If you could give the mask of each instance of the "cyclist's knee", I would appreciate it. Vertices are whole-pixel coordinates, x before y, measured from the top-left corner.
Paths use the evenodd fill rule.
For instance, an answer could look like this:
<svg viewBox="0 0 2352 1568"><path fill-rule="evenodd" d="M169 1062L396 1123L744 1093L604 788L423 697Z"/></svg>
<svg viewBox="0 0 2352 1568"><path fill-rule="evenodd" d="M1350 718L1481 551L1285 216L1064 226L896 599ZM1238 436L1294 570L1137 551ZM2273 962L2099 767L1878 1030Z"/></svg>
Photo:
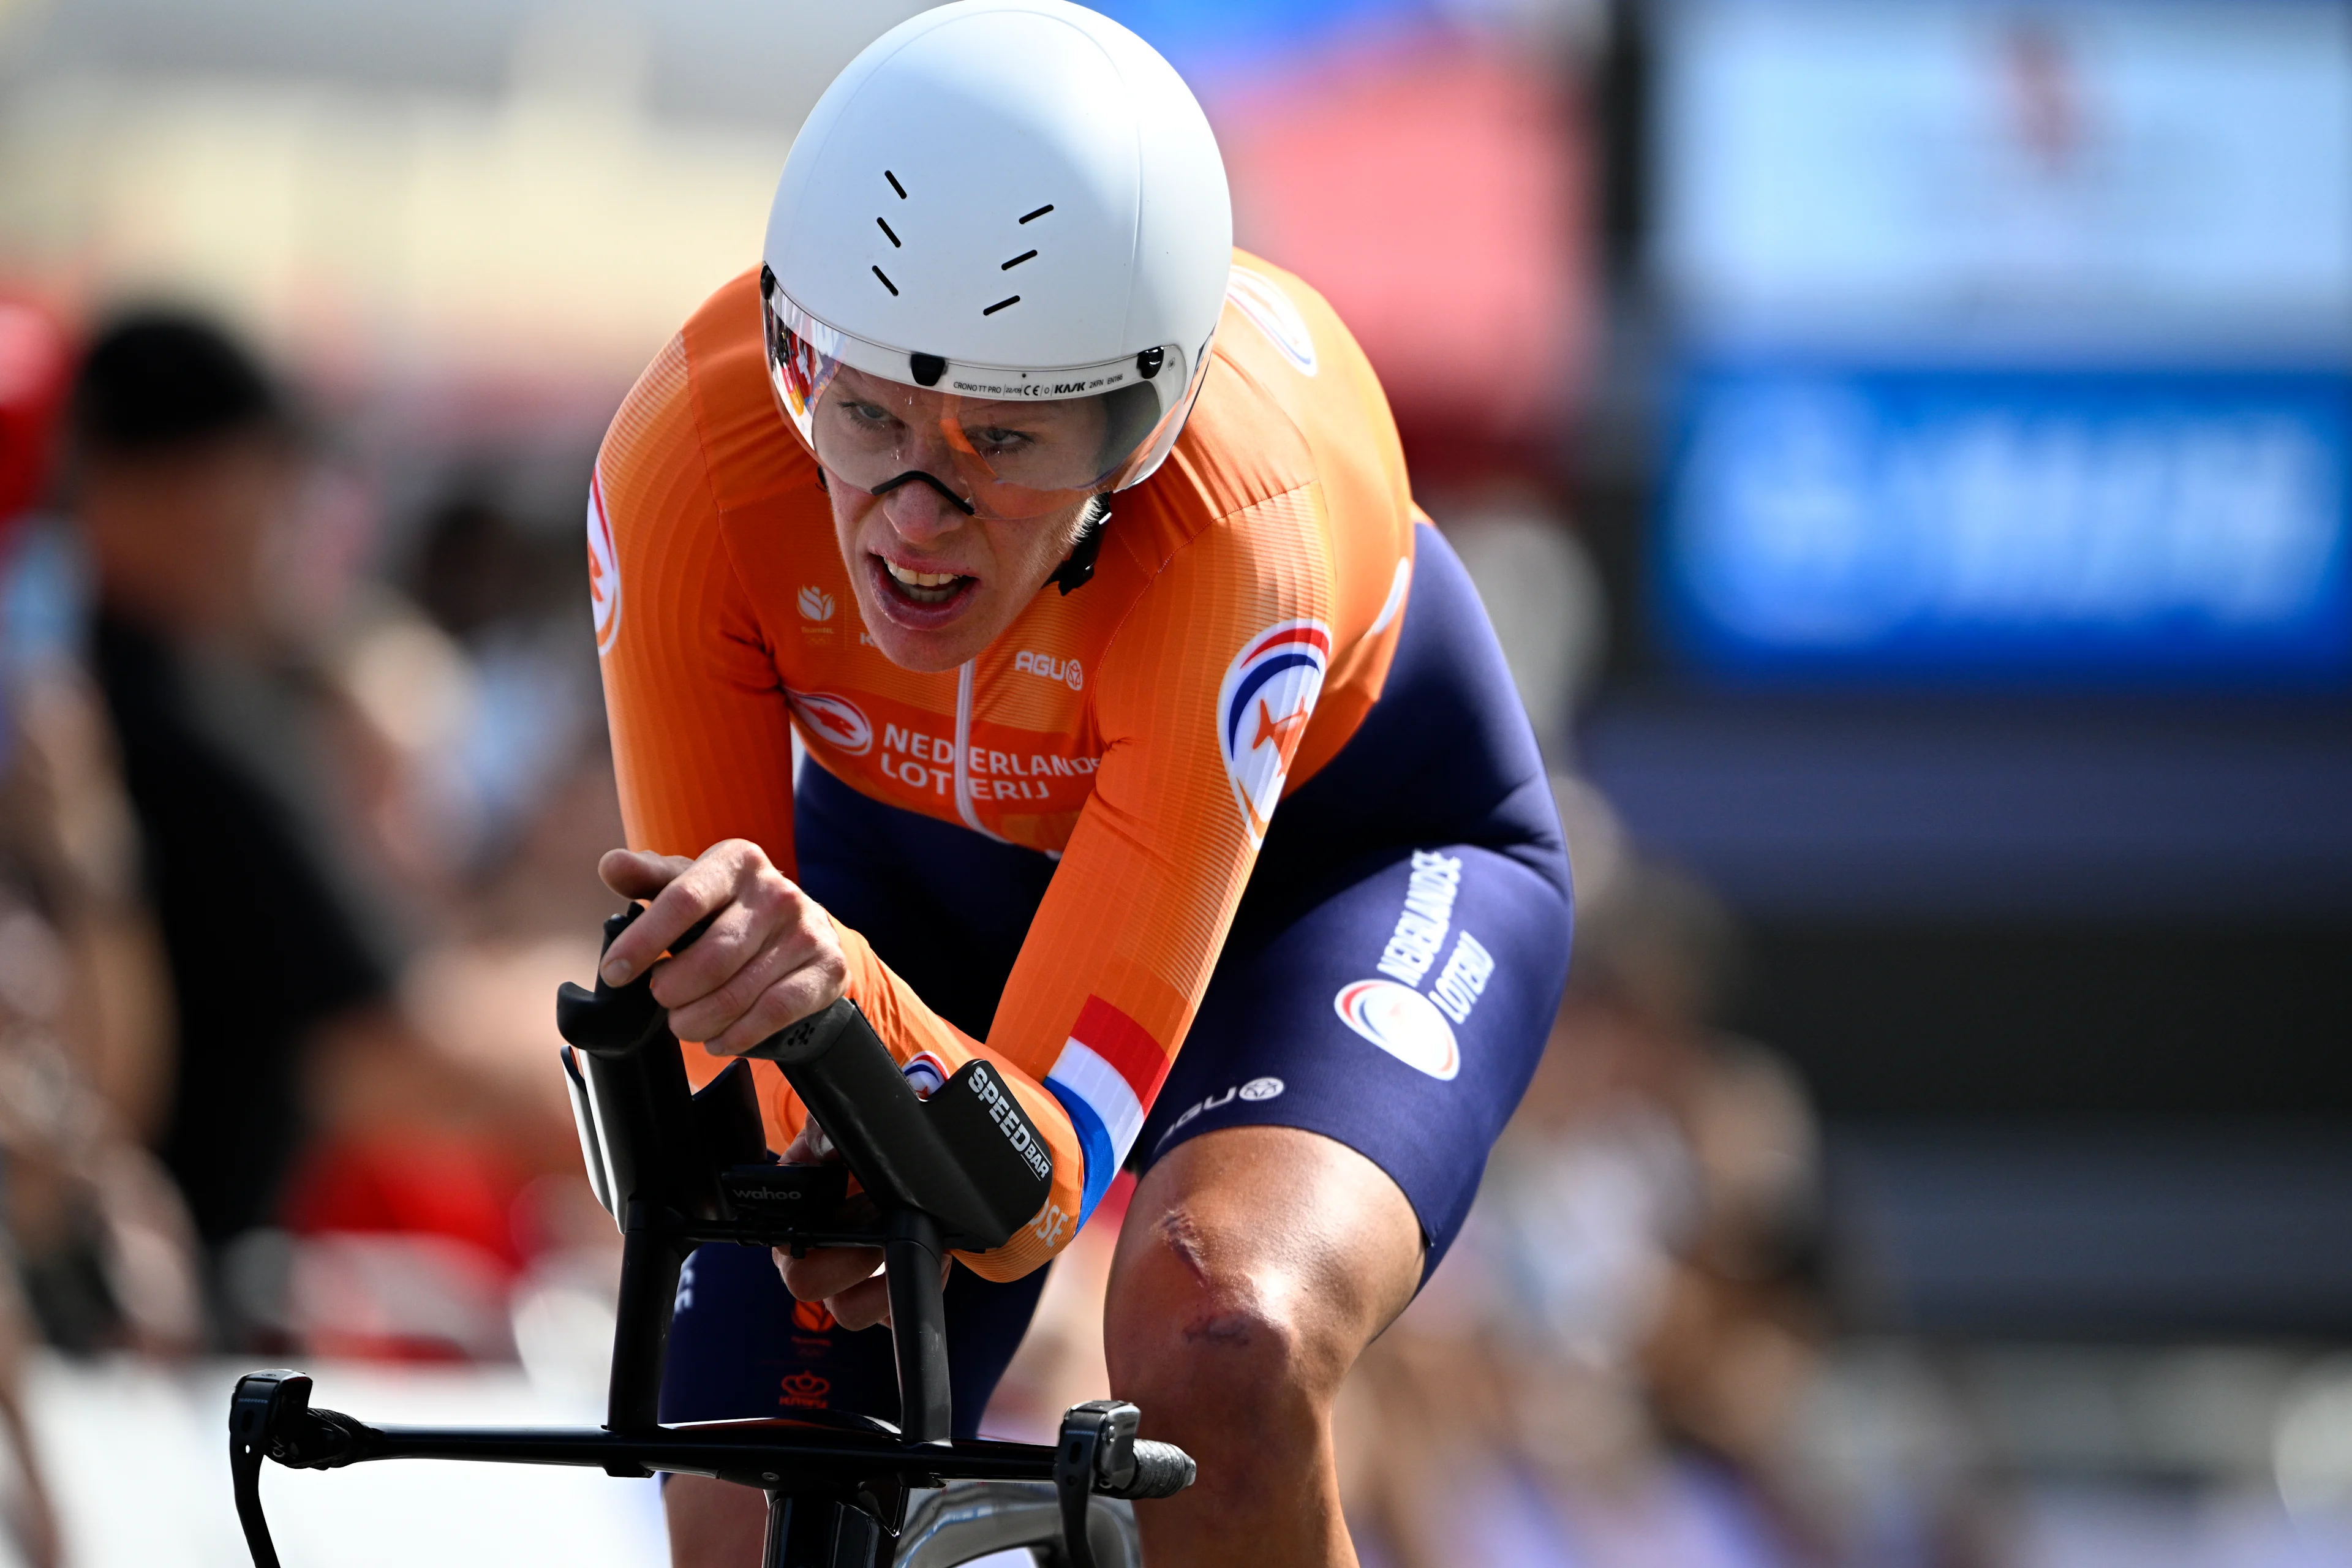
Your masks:
<svg viewBox="0 0 2352 1568"><path fill-rule="evenodd" d="M1109 1305L1106 1345L1115 1390L1142 1405L1151 1426L1192 1433L1206 1425L1236 1422L1262 1431L1315 1418L1327 1405L1356 1349L1331 1313L1314 1310L1286 1270L1220 1247L1181 1209L1156 1215L1141 1247L1121 1247L1126 1268Z"/></svg>
<svg viewBox="0 0 2352 1568"><path fill-rule="evenodd" d="M1122 1235L1109 1305L1107 1342L1115 1390L1143 1405L1149 1425L1191 1430L1229 1420L1281 1426L1320 1419L1358 1354L1409 1297L1419 1268L1419 1227L1401 1194L1370 1162L1331 1142L1286 1129L1252 1128L1209 1135L1177 1149L1145 1182Z"/></svg>

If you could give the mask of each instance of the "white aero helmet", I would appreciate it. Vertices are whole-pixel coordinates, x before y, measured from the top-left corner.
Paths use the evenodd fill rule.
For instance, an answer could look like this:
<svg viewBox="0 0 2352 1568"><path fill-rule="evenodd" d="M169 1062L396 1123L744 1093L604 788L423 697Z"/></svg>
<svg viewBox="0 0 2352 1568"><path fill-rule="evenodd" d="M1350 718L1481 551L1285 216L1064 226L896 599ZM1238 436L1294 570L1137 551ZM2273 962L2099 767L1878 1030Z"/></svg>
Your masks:
<svg viewBox="0 0 2352 1568"><path fill-rule="evenodd" d="M919 479L980 516L1028 519L1141 482L1166 458L1197 395L1228 282L1232 218L1224 167L1202 108L1170 64L1127 27L1066 0L961 0L908 19L864 49L822 96L791 148L771 213L762 279L770 376L784 413L835 482L877 493Z"/></svg>

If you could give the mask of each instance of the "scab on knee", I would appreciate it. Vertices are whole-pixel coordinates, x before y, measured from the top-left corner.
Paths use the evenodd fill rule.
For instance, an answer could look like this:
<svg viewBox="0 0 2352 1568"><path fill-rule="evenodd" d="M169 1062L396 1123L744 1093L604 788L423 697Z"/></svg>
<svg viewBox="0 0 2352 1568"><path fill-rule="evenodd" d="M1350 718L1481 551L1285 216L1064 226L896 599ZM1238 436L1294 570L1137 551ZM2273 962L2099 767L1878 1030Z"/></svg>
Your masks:
<svg viewBox="0 0 2352 1568"><path fill-rule="evenodd" d="M1321 1393L1312 1373L1311 1326L1302 1321L1292 1283L1264 1263L1224 1258L1184 1210L1175 1209L1160 1216L1110 1303L1109 1341L1111 1370L1124 1394L1144 1404L1148 1421L1157 1413L1173 1420L1181 1413L1221 1418L1271 1414L1270 1406L1310 1405Z"/></svg>

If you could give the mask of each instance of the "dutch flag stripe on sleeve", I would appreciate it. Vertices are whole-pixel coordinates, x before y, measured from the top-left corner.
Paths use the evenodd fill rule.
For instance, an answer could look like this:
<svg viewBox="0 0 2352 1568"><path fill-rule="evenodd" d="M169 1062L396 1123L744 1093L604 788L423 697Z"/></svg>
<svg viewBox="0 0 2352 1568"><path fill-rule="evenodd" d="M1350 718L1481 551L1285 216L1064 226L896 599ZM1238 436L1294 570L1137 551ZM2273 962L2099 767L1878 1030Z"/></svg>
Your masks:
<svg viewBox="0 0 2352 1568"><path fill-rule="evenodd" d="M1146 1110L1169 1069L1169 1059L1154 1038L1131 1017L1097 996L1089 996L1064 1048L1046 1079L1046 1086L1068 1110L1085 1154L1086 1168L1080 1225L1088 1217L1125 1159L1141 1128Z"/></svg>

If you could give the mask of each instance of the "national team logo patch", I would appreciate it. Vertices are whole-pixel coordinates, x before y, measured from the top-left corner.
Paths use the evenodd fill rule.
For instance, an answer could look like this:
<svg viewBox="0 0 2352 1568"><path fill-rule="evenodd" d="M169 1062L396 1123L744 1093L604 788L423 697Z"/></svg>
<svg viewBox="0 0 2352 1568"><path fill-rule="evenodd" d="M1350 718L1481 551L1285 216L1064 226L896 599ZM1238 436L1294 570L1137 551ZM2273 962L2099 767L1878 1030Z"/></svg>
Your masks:
<svg viewBox="0 0 2352 1568"><path fill-rule="evenodd" d="M1342 988L1334 998L1335 1012L1351 1030L1409 1066L1442 1081L1455 1079L1462 1062L1454 1033L1437 1007L1418 991L1391 980L1359 980Z"/></svg>
<svg viewBox="0 0 2352 1568"><path fill-rule="evenodd" d="M1307 323L1294 302L1270 279L1254 271L1236 267L1230 269L1227 299L1256 326L1300 374L1315 376L1318 368L1317 351Z"/></svg>
<svg viewBox="0 0 2352 1568"><path fill-rule="evenodd" d="M818 586L812 584L801 587L797 595L797 605L800 615L807 620L821 623L830 621L835 614L836 605L833 595Z"/></svg>
<svg viewBox="0 0 2352 1568"><path fill-rule="evenodd" d="M615 547L602 498L600 474L593 474L586 512L586 536L591 597L598 654L602 656L610 651L617 636L621 617L622 588Z"/></svg>
<svg viewBox="0 0 2352 1568"><path fill-rule="evenodd" d="M856 705L842 696L819 692L805 693L787 690L786 694L791 709L813 735L823 740L835 750L846 756L861 756L873 747L874 732L869 720Z"/></svg>
<svg viewBox="0 0 2352 1568"><path fill-rule="evenodd" d="M901 1067L902 1075L920 1098L927 1100L944 1085L949 1075L944 1063L935 1054L926 1051L916 1054Z"/></svg>
<svg viewBox="0 0 2352 1568"><path fill-rule="evenodd" d="M1280 623L1255 636L1229 668L1223 681L1217 707L1220 747L1252 845L1261 845L1320 689L1330 652L1329 628L1321 621L1304 619Z"/></svg>

